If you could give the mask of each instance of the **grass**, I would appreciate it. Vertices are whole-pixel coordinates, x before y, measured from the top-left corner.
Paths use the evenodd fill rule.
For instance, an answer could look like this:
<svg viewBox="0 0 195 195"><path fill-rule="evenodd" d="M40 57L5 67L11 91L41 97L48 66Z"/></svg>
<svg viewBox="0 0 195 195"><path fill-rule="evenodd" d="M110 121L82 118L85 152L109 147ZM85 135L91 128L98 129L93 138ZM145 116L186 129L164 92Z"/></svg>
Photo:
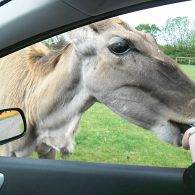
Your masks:
<svg viewBox="0 0 195 195"><path fill-rule="evenodd" d="M189 76L194 80L195 80L195 65L180 65L181 69Z"/></svg>
<svg viewBox="0 0 195 195"><path fill-rule="evenodd" d="M80 130L76 136L76 148L74 153L62 158L59 154L57 159L76 160L80 161L97 162L112 163L144 165L166 167L185 167L191 164L191 159L189 151L186 151L181 148L174 147L166 143L160 141L149 131L129 123L119 117L103 105L97 103L87 111L84 115L81 122L80 126ZM195 80L195 67L187 65L181 65L181 68L190 76Z"/></svg>
<svg viewBox="0 0 195 195"><path fill-rule="evenodd" d="M179 167L185 167L189 165L191 161L189 153L181 148L177 148L165 143L160 141L149 131L129 123L119 117L103 105L97 103L86 112L83 117L81 122L80 131L76 136L76 149L74 153L63 159L96 162L116 163L125 164L132 164L143 165ZM57 157L60 159L60 156Z"/></svg>

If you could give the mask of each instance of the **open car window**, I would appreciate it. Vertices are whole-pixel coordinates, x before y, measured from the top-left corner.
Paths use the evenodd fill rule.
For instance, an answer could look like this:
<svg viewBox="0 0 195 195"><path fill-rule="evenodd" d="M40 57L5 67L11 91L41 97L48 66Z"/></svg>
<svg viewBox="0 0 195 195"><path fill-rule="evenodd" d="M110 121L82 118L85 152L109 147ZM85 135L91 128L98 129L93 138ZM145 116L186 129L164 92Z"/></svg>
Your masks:
<svg viewBox="0 0 195 195"><path fill-rule="evenodd" d="M6 107L17 107L23 110L26 116L28 129L25 137L1 147L1 155L6 156L38 158L46 158L60 160L73 160L93 162L145 165L167 167L185 167L191 164L190 153L180 147L183 133L189 128L190 122L194 116L194 103L195 55L195 16L192 10L195 0L136 12L109 19L88 25L48 39L0 59L0 76L1 80L0 97L0 104Z"/></svg>

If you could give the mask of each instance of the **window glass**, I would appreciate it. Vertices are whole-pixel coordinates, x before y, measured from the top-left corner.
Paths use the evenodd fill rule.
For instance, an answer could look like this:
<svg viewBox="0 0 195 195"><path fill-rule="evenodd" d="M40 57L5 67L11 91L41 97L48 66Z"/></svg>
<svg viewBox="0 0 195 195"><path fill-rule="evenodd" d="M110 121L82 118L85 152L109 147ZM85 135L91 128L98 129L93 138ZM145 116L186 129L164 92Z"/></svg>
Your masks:
<svg viewBox="0 0 195 195"><path fill-rule="evenodd" d="M195 117L195 88L193 80L195 80L195 15L193 9L195 5L195 1L190 1L139 11L91 24L48 39L0 59L0 76L1 80L0 97L0 106L5 107L20 107L24 112L27 119L28 130L25 137L5 145L0 148L1 155L18 157L45 158L60 160L72 160L96 162L177 167L185 167L191 164L190 152L185 150L181 147L182 134L189 128Z"/></svg>

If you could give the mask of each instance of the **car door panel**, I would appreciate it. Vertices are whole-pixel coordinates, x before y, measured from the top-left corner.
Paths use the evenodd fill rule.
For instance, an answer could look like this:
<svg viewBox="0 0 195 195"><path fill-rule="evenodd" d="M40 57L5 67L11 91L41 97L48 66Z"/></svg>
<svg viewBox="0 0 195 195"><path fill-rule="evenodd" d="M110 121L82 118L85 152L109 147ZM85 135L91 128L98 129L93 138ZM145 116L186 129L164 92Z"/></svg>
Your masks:
<svg viewBox="0 0 195 195"><path fill-rule="evenodd" d="M187 195L188 193L182 181L182 177L184 169L158 168L135 166L102 164L92 163L86 163L67 161L40 160L36 160L21 158L12 158L0 157L0 171L4 176L4 183L1 190L1 195L28 195L32 194L41 195L45 194L48 195L68 194L73 195L117 195L121 194L141 195L145 194L156 195Z"/></svg>

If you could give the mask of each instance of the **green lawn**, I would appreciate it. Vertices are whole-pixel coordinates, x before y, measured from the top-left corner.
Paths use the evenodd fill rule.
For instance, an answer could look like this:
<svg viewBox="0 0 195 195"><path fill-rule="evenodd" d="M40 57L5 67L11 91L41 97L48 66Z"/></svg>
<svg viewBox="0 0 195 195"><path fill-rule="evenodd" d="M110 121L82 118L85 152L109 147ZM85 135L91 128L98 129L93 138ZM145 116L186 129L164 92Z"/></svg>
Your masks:
<svg viewBox="0 0 195 195"><path fill-rule="evenodd" d="M168 166L173 167L185 167L191 164L191 160L189 152L184 150L181 148L174 147L170 145L160 141L149 131L129 123L119 117L103 105L97 103L87 111L84 115L82 119L79 132L76 136L76 149L74 153L68 156L63 158L58 155L58 159L76 160L80 161L101 162L127 164L148 165L166 167ZM181 65L182 69L193 78L195 79L195 66Z"/></svg>
<svg viewBox="0 0 195 195"><path fill-rule="evenodd" d="M195 65L180 65L181 69L194 80L195 80Z"/></svg>

